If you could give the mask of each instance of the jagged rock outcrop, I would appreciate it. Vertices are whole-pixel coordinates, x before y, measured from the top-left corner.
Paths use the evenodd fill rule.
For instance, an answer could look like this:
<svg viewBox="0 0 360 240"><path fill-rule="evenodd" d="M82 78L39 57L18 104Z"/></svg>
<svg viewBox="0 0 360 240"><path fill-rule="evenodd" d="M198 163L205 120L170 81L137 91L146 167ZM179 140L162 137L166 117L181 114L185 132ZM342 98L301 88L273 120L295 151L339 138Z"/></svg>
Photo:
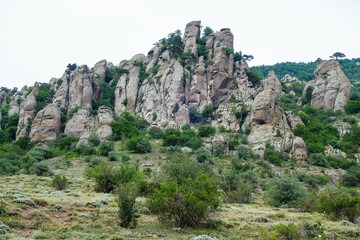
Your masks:
<svg viewBox="0 0 360 240"><path fill-rule="evenodd" d="M18 137L28 136L30 132L32 121L34 117L36 105L36 97L39 92L39 88L37 84L36 83L32 91L24 100L24 102L22 106L21 106L19 118L18 126L16 134L16 139L20 138Z"/></svg>
<svg viewBox="0 0 360 240"><path fill-rule="evenodd" d="M9 108L8 115L11 116L15 114L19 114L20 112L20 105L24 102L22 101L17 101L23 98L21 96L20 94L22 93L16 92L11 98L11 100L9 104Z"/></svg>
<svg viewBox="0 0 360 240"><path fill-rule="evenodd" d="M31 129L29 136L30 136L31 140L43 145L55 140L58 136L60 132L61 124L61 114L60 109L56 106L52 104L48 104L46 107L38 112L35 117L32 124Z"/></svg>
<svg viewBox="0 0 360 240"><path fill-rule="evenodd" d="M334 149L331 145L327 145L325 148L325 155L330 155L330 156L342 158L346 158L346 153L342 151L339 149Z"/></svg>
<svg viewBox="0 0 360 240"><path fill-rule="evenodd" d="M192 21L186 25L186 29L185 30L183 39L184 43L184 52L188 52L190 49L190 52L194 54L197 58L198 55L197 50L197 42L200 36L200 33L201 21Z"/></svg>
<svg viewBox="0 0 360 240"><path fill-rule="evenodd" d="M241 110L241 109L244 105L241 103L229 103L225 104L221 104L217 110L216 109L216 113L217 119L211 122L212 126L218 129L219 126L223 126L228 130L230 130L235 133L235 132L239 132L240 128L241 128L240 123L240 121L233 112L233 110Z"/></svg>
<svg viewBox="0 0 360 240"><path fill-rule="evenodd" d="M71 136L79 137L81 141L87 141L87 140L91 133L96 133L101 141L108 139L112 133L112 130L110 125L113 120L113 116L112 111L110 108L104 106L100 106L96 118L92 117L87 109L80 109L75 113L73 115L66 124L65 128L64 133Z"/></svg>
<svg viewBox="0 0 360 240"><path fill-rule="evenodd" d="M80 106L89 110L92 109L93 89L92 87L93 75L92 71L85 65L82 65L71 72L70 76L69 87L69 94L68 92L69 100L69 110L77 106Z"/></svg>
<svg viewBox="0 0 360 240"><path fill-rule="evenodd" d="M57 81L57 85L55 94L52 102L58 107L62 109L67 109L68 105L69 97L68 98L69 88L69 82L70 76L65 72L61 78Z"/></svg>
<svg viewBox="0 0 360 240"><path fill-rule="evenodd" d="M304 124L300 117L296 116L292 111L286 111L286 114L289 125L291 129L291 130L295 129L298 124Z"/></svg>
<svg viewBox="0 0 360 240"><path fill-rule="evenodd" d="M268 73L268 77L262 81L264 88L264 90L268 89L272 89L275 93L279 93L280 94L282 90L282 86L280 82L275 73L275 71L269 71Z"/></svg>
<svg viewBox="0 0 360 240"><path fill-rule="evenodd" d="M66 124L65 128L64 133L70 136L81 137L85 137L87 138L93 131L95 126L95 122L94 117L90 116L90 112L86 109L79 109L76 113L75 112L71 118L70 118Z"/></svg>
<svg viewBox="0 0 360 240"><path fill-rule="evenodd" d="M256 96L253 103L251 113L251 131L249 137L248 136L249 143L253 144L252 149L253 151L263 157L265 149L265 142L268 141L273 145L277 151L291 153L293 157L298 159L298 161L307 161L307 153L305 144L302 144L303 140L296 137L294 135L291 131L287 121L286 115L282 113L282 109L275 104L275 100L276 96L274 90L268 88Z"/></svg>
<svg viewBox="0 0 360 240"><path fill-rule="evenodd" d="M109 107L101 106L100 106L98 110L98 114L95 120L95 132L99 137L99 138L101 141L108 140L112 133L111 123L114 119L113 120L113 115L112 111Z"/></svg>
<svg viewBox="0 0 360 240"><path fill-rule="evenodd" d="M339 62L334 60L329 60L327 61L322 61L317 67L314 73L316 79L306 84L304 91L306 91L307 87L311 86L314 88L312 94L311 104L313 108L328 110L328 109L344 111L344 107L350 99L351 89L351 84L343 72L341 66Z"/></svg>
<svg viewBox="0 0 360 240"><path fill-rule="evenodd" d="M303 83L303 81L300 81L297 77L293 77L288 74L285 74L283 78L281 78L281 81L285 83L286 86L290 86L292 82L293 83L295 82L299 83Z"/></svg>
<svg viewBox="0 0 360 240"><path fill-rule="evenodd" d="M107 67L107 61L104 59L95 64L94 67L94 75L93 79L95 86L93 90L93 100L98 100L100 91L100 86L101 82L105 80L106 73Z"/></svg>
<svg viewBox="0 0 360 240"><path fill-rule="evenodd" d="M4 90L0 92L0 107L2 107L6 105L6 98L7 94L5 90Z"/></svg>

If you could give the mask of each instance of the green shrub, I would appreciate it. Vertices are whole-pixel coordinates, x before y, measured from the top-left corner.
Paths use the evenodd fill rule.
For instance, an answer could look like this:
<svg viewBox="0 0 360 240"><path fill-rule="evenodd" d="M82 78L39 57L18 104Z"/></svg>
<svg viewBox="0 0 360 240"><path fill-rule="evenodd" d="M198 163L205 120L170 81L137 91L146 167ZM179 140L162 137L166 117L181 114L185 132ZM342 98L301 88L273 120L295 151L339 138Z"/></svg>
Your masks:
<svg viewBox="0 0 360 240"><path fill-rule="evenodd" d="M304 189L296 178L288 176L283 176L281 177L274 178L271 182L269 191L267 193L269 200L270 205L277 207L292 207L296 206L297 201L304 197L306 193L305 189Z"/></svg>
<svg viewBox="0 0 360 240"><path fill-rule="evenodd" d="M170 146L166 148L166 154L169 155L174 155L181 152L180 148L177 146Z"/></svg>
<svg viewBox="0 0 360 240"><path fill-rule="evenodd" d="M217 106L208 105L204 107L204 109L201 114L202 114L202 118L205 120L211 119L211 120L215 119L216 115L215 117L215 111L217 110Z"/></svg>
<svg viewBox="0 0 360 240"><path fill-rule="evenodd" d="M55 175L53 178L51 183L52 187L53 187L57 190L63 190L67 188L68 181L66 177L63 175Z"/></svg>
<svg viewBox="0 0 360 240"><path fill-rule="evenodd" d="M357 187L360 183L360 168L358 167L352 167L347 170L345 174L342 175L341 180L342 184L347 187Z"/></svg>
<svg viewBox="0 0 360 240"><path fill-rule="evenodd" d="M101 143L98 148L98 153L103 156L108 156L109 152L113 151L114 149L114 142L110 141L105 141Z"/></svg>
<svg viewBox="0 0 360 240"><path fill-rule="evenodd" d="M285 161L285 157L284 153L277 152L274 147L275 146L271 146L267 148L266 149L264 155L265 160L266 160L273 164L278 166L282 166L284 159Z"/></svg>
<svg viewBox="0 0 360 240"><path fill-rule="evenodd" d="M232 138L229 140L229 150L235 150L236 148L240 143L238 139Z"/></svg>
<svg viewBox="0 0 360 240"><path fill-rule="evenodd" d="M345 218L353 223L357 217L360 216L360 198L357 193L357 196L352 196L346 189L340 188L328 188L318 194L317 203L317 207L319 211L324 213L329 216L330 219L339 220L337 219Z"/></svg>
<svg viewBox="0 0 360 240"><path fill-rule="evenodd" d="M190 122L193 123L198 123L202 122L203 118L201 113L199 112L198 112L196 107L191 107L189 108Z"/></svg>
<svg viewBox="0 0 360 240"><path fill-rule="evenodd" d="M47 164L46 164L42 162L37 162L39 163L35 163L32 167L29 168L29 173L32 174L36 174L38 176L51 176L53 174L50 170Z"/></svg>
<svg viewBox="0 0 360 240"><path fill-rule="evenodd" d="M180 185L185 179L193 179L205 172L200 167L198 162L194 159L188 157L188 155L182 153L178 153L178 154L173 155L170 159L169 158L164 166L164 171L168 178L176 180Z"/></svg>
<svg viewBox="0 0 360 240"><path fill-rule="evenodd" d="M136 204L136 199L138 195L138 189L135 183L127 183L126 184L120 185L117 190L116 193L118 210L118 214L120 221L120 226L125 228L130 227L134 228L137 224L136 218L139 217L138 212L139 207L137 203Z"/></svg>
<svg viewBox="0 0 360 240"><path fill-rule="evenodd" d="M185 130L181 132L179 130L173 129L169 128L171 129L166 129L163 136L163 141L162 145L165 146L185 146L189 147L194 150L198 149L202 146L203 140L199 137L197 135L194 130Z"/></svg>
<svg viewBox="0 0 360 240"><path fill-rule="evenodd" d="M150 143L146 138L142 137L136 137L129 139L126 144L128 150L132 151L135 153L147 153L151 152L152 148Z"/></svg>
<svg viewBox="0 0 360 240"><path fill-rule="evenodd" d="M225 146L223 144L219 143L215 144L212 147L212 154L216 157L220 157L220 158L224 156L225 152Z"/></svg>
<svg viewBox="0 0 360 240"><path fill-rule="evenodd" d="M326 167L326 168L330 167L330 165L326 158L325 157L322 153L312 153L314 154L310 154L309 159L309 163L310 163L317 166Z"/></svg>
<svg viewBox="0 0 360 240"><path fill-rule="evenodd" d="M102 160L101 159L97 157L92 157L94 158L90 158L88 162L88 166L90 167L94 167L100 164L101 162L102 164Z"/></svg>
<svg viewBox="0 0 360 240"><path fill-rule="evenodd" d="M323 186L331 182L331 177L327 175L318 175L312 174L298 173L297 176L298 180L307 184L311 187L311 188L316 189L320 186Z"/></svg>
<svg viewBox="0 0 360 240"><path fill-rule="evenodd" d="M210 125L200 125L198 128L198 133L200 137L209 137L215 134L216 130L215 128Z"/></svg>
<svg viewBox="0 0 360 240"><path fill-rule="evenodd" d="M129 113L130 112L125 111L121 113L119 117L115 118L115 119L111 124L112 129L113 133L112 136L113 140L121 140L124 138L130 138L135 137L137 136L149 126L149 124L145 119L138 116L134 116Z"/></svg>
<svg viewBox="0 0 360 240"><path fill-rule="evenodd" d="M163 132L160 128L156 127L151 127L148 132L152 139L160 139L162 138L164 134Z"/></svg>
<svg viewBox="0 0 360 240"><path fill-rule="evenodd" d="M109 162L110 161L118 161L119 159L119 158L118 154L114 151L110 151L108 155Z"/></svg>
<svg viewBox="0 0 360 240"><path fill-rule="evenodd" d="M95 146L99 146L100 142L101 143L99 138L97 134L93 133L92 135L91 133L88 139L88 142Z"/></svg>
<svg viewBox="0 0 360 240"><path fill-rule="evenodd" d="M252 184L241 176L236 170L232 169L226 169L223 173L219 175L218 180L219 184L221 188L225 193L226 194L225 201L231 203L249 203L252 198L253 188Z"/></svg>
<svg viewBox="0 0 360 240"><path fill-rule="evenodd" d="M211 162L211 155L210 151L205 148L201 147L203 148L200 148L195 151L195 155L198 162L201 163L207 162Z"/></svg>
<svg viewBox="0 0 360 240"><path fill-rule="evenodd" d="M239 159L243 159L245 160L249 159L251 155L250 154L250 150L246 147L242 145L240 145L236 148L235 157Z"/></svg>
<svg viewBox="0 0 360 240"><path fill-rule="evenodd" d="M128 163L124 163L119 166L117 166L109 162L103 162L98 165L94 167L89 167L85 169L85 175L87 178L95 181L95 190L99 192L109 193L116 189L118 185L132 182L137 182L141 180L142 176L140 172L137 167L133 165Z"/></svg>
<svg viewBox="0 0 360 240"><path fill-rule="evenodd" d="M214 212L220 203L220 195L216 188L218 188L213 178L211 178L206 175L201 175L193 179L184 180L183 184L179 185L176 181L168 181L162 184L159 189L155 189L154 194L149 197L147 201L150 211L159 217L160 221L165 222L173 220L178 227L197 227L203 222L208 219L210 213Z"/></svg>
<svg viewBox="0 0 360 240"><path fill-rule="evenodd" d="M275 233L276 235L276 239L282 239L293 240L300 239L301 235L300 234L300 227L294 224L295 223L290 223L287 225L286 225L282 223L278 223L278 224L274 226Z"/></svg>

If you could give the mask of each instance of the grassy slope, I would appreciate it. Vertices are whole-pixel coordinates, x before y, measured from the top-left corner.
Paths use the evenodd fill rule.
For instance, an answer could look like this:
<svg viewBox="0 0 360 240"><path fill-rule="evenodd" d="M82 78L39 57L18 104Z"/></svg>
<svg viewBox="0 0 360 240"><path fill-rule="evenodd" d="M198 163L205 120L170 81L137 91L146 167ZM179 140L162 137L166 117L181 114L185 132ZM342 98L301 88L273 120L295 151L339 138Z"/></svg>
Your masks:
<svg viewBox="0 0 360 240"><path fill-rule="evenodd" d="M326 235L344 239L353 239L354 233L359 231L359 227L355 225L347 226L328 220L323 214L315 213L302 213L294 209L286 209L274 208L268 205L264 204L262 191L258 193L251 204L224 204L214 216L224 221L225 225L217 229L179 229L172 226L160 224L156 217L149 214L146 208L144 198L137 199L142 205L138 228L134 229L128 229L120 228L117 224L117 215L116 202L111 194L94 193L92 183L83 178L83 171L86 164L83 159L72 159L72 165L68 168L65 161L61 158L56 158L47 161L56 173L61 172L67 176L71 183L67 191L54 194L55 190L49 186L50 178L27 175L19 175L7 177L0 177L0 194L6 196L3 200L10 211L18 211L21 215L1 220L14 228L6 235L10 239L148 239L190 239L195 236L204 234L221 239L270 239L272 234L272 227L280 222L286 224L290 223L321 222L325 230ZM155 150L152 154L140 155L132 154L132 159L140 164L150 161L154 163L153 171L157 171L167 157L159 152L159 142L153 142ZM45 200L49 205L30 207L12 202L10 197L4 193L10 190L19 190L23 192L26 198ZM86 203L94 201L98 202L103 199L108 200L110 205L103 205L98 209L86 206ZM64 208L64 212L54 210L54 205L60 205ZM117 143L116 148L117 152L125 151L123 146ZM265 217L270 221L262 222L260 217ZM223 164L227 164L226 160L216 160ZM297 171L312 171L304 168ZM75 193L80 196L70 196Z"/></svg>

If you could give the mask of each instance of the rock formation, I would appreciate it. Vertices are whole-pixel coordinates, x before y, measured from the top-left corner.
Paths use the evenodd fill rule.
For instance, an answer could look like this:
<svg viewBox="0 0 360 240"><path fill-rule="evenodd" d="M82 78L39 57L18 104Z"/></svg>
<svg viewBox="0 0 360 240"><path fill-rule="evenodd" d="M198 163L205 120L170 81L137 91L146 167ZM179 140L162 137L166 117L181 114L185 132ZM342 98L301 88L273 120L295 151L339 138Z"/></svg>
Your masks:
<svg viewBox="0 0 360 240"><path fill-rule="evenodd" d="M24 102L22 106L21 106L19 118L18 126L16 134L16 140L20 137L27 136L29 135L32 122L32 121L34 117L36 104L36 96L39 92L39 88L38 85L35 85L32 91L24 100Z"/></svg>
<svg viewBox="0 0 360 240"><path fill-rule="evenodd" d="M276 96L274 90L270 89L266 89L255 97L252 107L251 114L251 131L248 138L249 142L253 144L253 151L263 157L265 149L265 142L269 141L274 146L277 151L291 153L293 157L299 161L304 162L307 160L307 152L305 144L301 138L297 137L292 133L288 124L286 115L282 113L282 109L275 104L275 98Z"/></svg>
<svg viewBox="0 0 360 240"><path fill-rule="evenodd" d="M184 43L184 52L188 52L190 50L191 53L195 54L196 58L198 56L197 49L197 42L200 36L200 29L201 21L192 21L186 25L186 29L185 30L183 39Z"/></svg>
<svg viewBox="0 0 360 240"><path fill-rule="evenodd" d="M269 71L268 76L267 78L262 81L264 86L264 90L268 89L272 89L275 93L277 93L281 94L282 90L282 86L274 71Z"/></svg>
<svg viewBox="0 0 360 240"><path fill-rule="evenodd" d="M60 133L61 123L61 116L60 109L52 104L49 104L43 109L39 111L34 119L31 128L30 135L30 139L41 144L46 144L56 139Z"/></svg>
<svg viewBox="0 0 360 240"><path fill-rule="evenodd" d="M329 60L327 61L322 61L317 67L314 73L315 77L315 80L308 82L304 90L304 94L309 86L313 87L312 97L311 102L311 106L314 108L328 110L328 109L344 111L344 107L350 99L351 90L351 86L350 82L342 71L341 66L339 62L334 60Z"/></svg>
<svg viewBox="0 0 360 240"><path fill-rule="evenodd" d="M281 81L285 83L286 86L290 86L292 82L293 83L295 82L299 83L303 83L304 82L295 77L290 76L289 74L285 74L283 78L281 78Z"/></svg>

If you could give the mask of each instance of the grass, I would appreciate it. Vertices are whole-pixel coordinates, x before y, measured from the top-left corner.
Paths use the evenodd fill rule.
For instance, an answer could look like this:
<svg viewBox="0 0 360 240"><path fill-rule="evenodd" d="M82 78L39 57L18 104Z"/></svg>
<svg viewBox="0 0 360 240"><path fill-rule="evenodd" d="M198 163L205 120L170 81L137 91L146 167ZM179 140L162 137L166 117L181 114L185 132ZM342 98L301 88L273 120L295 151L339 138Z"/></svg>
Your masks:
<svg viewBox="0 0 360 240"><path fill-rule="evenodd" d="M0 235L0 239L145 239L188 239L200 235L207 235L221 239L268 239L267 233L273 232L275 225L279 223L288 224L292 223L301 224L308 222L313 223L320 222L324 230L324 234L330 238L353 239L360 235L359 230L359 225L355 224L350 226L328 220L323 214L315 213L304 213L291 209L274 208L264 203L263 193L259 193L250 204L223 204L213 217L220 220L224 223L217 229L203 228L192 229L188 228L179 229L169 224L165 225L161 224L155 216L150 215L146 209L144 197L136 199L142 206L141 216L138 220L138 226L134 229L126 229L118 226L116 200L111 194L97 193L93 191L93 183L83 177L83 173L86 163L83 158L71 159L71 166L62 158L47 160L51 168L56 174L64 174L69 180L69 189L62 191L57 191L50 187L51 178L28 175L0 176L0 191L8 211L13 213L12 217L0 217L0 224L5 223L11 227L10 232L4 235ZM131 153L125 150L125 146L118 142L115 146L115 150L119 153L125 153L131 156L132 161L142 164L149 161L154 164L153 171L158 171L165 161L166 156L159 151L161 143L152 141L154 152L144 155ZM25 198L41 200L41 206L32 207L12 202L11 196L4 194L11 190L18 190L24 193ZM109 201L109 205L103 205L98 209L86 205L87 202L99 202L103 199ZM65 211L58 211L55 205L60 205ZM268 222L260 221L261 218L266 218ZM216 162L223 161L216 158Z"/></svg>

